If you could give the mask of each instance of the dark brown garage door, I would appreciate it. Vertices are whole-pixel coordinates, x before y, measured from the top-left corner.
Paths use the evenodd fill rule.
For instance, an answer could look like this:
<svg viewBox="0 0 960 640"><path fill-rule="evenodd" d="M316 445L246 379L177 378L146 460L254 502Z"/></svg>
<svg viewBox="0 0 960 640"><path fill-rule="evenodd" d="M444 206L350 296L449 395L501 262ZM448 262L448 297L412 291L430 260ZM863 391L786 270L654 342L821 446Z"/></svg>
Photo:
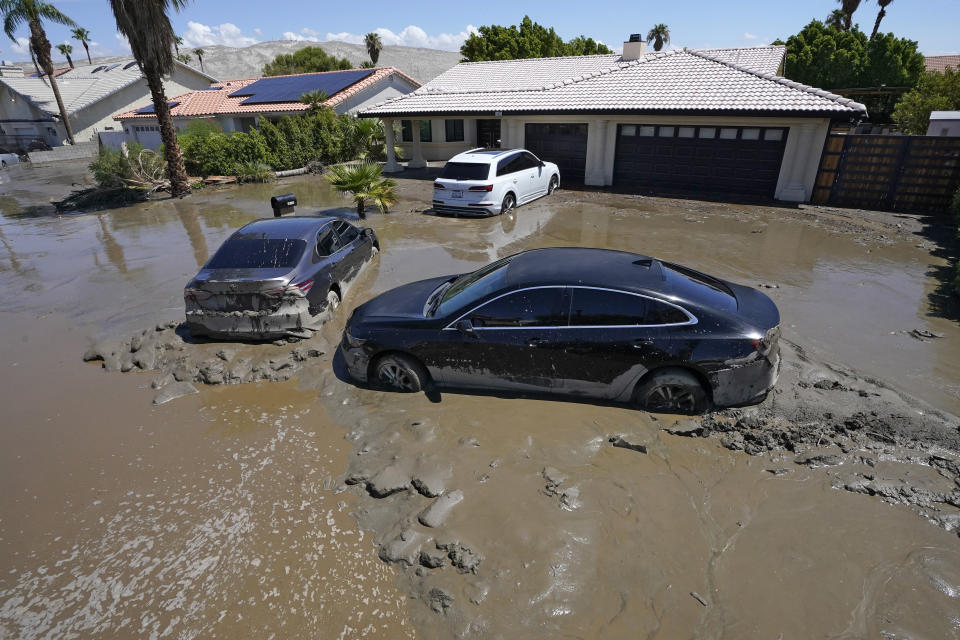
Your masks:
<svg viewBox="0 0 960 640"><path fill-rule="evenodd" d="M559 169L562 183L584 183L585 169L587 143L587 124L525 124L525 148L543 160L555 163Z"/></svg>
<svg viewBox="0 0 960 640"><path fill-rule="evenodd" d="M666 193L737 195L773 199L780 171L788 128L643 125L623 124L618 126L614 173L614 186L638 191Z"/></svg>

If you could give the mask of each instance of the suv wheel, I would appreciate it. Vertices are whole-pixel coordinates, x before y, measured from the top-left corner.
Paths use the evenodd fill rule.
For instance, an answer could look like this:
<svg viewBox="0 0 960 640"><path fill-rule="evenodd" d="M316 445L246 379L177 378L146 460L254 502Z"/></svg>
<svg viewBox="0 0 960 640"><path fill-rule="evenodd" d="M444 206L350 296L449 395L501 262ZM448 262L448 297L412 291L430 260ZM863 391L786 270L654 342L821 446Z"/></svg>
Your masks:
<svg viewBox="0 0 960 640"><path fill-rule="evenodd" d="M553 194L559 186L559 178L555 175L551 177L548 188L548 194Z"/></svg>
<svg viewBox="0 0 960 640"><path fill-rule="evenodd" d="M500 214L509 213L516 205L516 199L512 193L508 193L504 198L501 205Z"/></svg>

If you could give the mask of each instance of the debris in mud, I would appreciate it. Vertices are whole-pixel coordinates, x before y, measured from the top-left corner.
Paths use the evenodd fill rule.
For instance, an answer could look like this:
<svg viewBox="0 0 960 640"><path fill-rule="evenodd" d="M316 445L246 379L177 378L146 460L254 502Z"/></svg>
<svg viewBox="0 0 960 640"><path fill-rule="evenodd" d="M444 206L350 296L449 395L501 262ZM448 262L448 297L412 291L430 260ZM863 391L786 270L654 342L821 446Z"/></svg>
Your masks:
<svg viewBox="0 0 960 640"><path fill-rule="evenodd" d="M469 573L476 574L477 570L483 559L480 555L464 545L459 541L441 541L437 540L435 543L438 549L446 551L452 566L456 568L460 573Z"/></svg>
<svg viewBox="0 0 960 640"><path fill-rule="evenodd" d="M178 398L188 395L198 393L197 388L188 382L177 382L175 381L161 388L159 392L154 397L152 401L154 405L160 405Z"/></svg>
<svg viewBox="0 0 960 640"><path fill-rule="evenodd" d="M608 441L615 447L627 449L645 454L648 452L647 446L642 444L630 442L623 435L618 435L616 436L611 436Z"/></svg>
<svg viewBox="0 0 960 640"><path fill-rule="evenodd" d="M690 595L702 605L706 607L707 605L708 607L708 602L696 592L690 592Z"/></svg>
<svg viewBox="0 0 960 640"><path fill-rule="evenodd" d="M822 454L810 456L804 459L799 459L795 461L797 464L813 468L829 466L835 466L842 465L845 460L843 456L836 454Z"/></svg>
<svg viewBox="0 0 960 640"><path fill-rule="evenodd" d="M152 388L160 391L155 399L155 404L169 401L191 392L182 384L205 384L209 385L238 384L261 381L285 381L311 360L323 356L326 351L318 346L295 346L285 340L281 346L249 343L227 348L220 343L198 343L185 340L184 324L172 320L121 339L104 341L88 349L82 356L86 362L100 361L107 371L157 371L161 374L150 384Z"/></svg>
<svg viewBox="0 0 960 640"><path fill-rule="evenodd" d="M429 506L419 514L418 521L425 526L433 528L441 526L453 508L463 500L464 496L463 492L459 490L441 495Z"/></svg>
<svg viewBox="0 0 960 640"><path fill-rule="evenodd" d="M764 283L760 283L756 286L759 288L774 289L779 289L781 285L775 284Z"/></svg>
<svg viewBox="0 0 960 640"><path fill-rule="evenodd" d="M428 597L429 607L435 612L439 614L445 614L447 609L453 604L455 598L439 588L432 588L429 592Z"/></svg>
<svg viewBox="0 0 960 640"><path fill-rule="evenodd" d="M921 341L925 342L933 339L937 339L945 337L944 334L930 331L925 329L916 328L905 332L909 335Z"/></svg>

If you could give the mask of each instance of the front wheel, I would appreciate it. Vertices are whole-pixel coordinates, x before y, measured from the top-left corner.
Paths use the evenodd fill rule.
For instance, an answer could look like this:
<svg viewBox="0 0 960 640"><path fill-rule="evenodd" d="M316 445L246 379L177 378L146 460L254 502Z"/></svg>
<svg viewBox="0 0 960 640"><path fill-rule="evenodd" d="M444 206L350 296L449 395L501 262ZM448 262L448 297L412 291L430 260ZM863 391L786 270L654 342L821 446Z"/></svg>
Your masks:
<svg viewBox="0 0 960 640"><path fill-rule="evenodd" d="M692 373L679 369L665 369L654 373L635 390L634 401L637 406L650 412L693 414L701 413L709 407L709 398L701 383Z"/></svg>
<svg viewBox="0 0 960 640"><path fill-rule="evenodd" d="M516 204L516 200L513 194L508 193L504 198L501 205L500 214L508 213L514 208Z"/></svg>
<svg viewBox="0 0 960 640"><path fill-rule="evenodd" d="M415 393L421 391L426 387L428 380L428 374L422 365L413 358L402 354L389 354L379 359L374 368L376 382L381 386L394 391L405 393Z"/></svg>
<svg viewBox="0 0 960 640"><path fill-rule="evenodd" d="M335 290L331 289L328 293L326 297L326 308L330 310L331 312L337 309L341 301L339 294Z"/></svg>
<svg viewBox="0 0 960 640"><path fill-rule="evenodd" d="M548 195L552 195L556 191L559 186L559 177L555 175L551 177L548 188Z"/></svg>

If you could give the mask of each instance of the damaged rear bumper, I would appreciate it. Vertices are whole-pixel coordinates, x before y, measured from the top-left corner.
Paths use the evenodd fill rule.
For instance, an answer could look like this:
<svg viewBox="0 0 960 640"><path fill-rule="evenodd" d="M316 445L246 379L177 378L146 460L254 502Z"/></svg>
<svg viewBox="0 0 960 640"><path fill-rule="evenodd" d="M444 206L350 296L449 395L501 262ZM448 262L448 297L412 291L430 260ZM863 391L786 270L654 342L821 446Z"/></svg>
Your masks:
<svg viewBox="0 0 960 640"><path fill-rule="evenodd" d="M291 336L303 337L312 327L316 319L310 314L308 301L303 298L295 301L284 302L277 311L217 311L204 309L194 305L188 305L185 315L188 328L193 335L202 335L216 338L273 339Z"/></svg>
<svg viewBox="0 0 960 640"><path fill-rule="evenodd" d="M778 348L766 356L757 358L747 362L712 372L708 376L712 388L714 404L718 406L735 406L756 403L763 400L776 384L779 376L781 360Z"/></svg>

